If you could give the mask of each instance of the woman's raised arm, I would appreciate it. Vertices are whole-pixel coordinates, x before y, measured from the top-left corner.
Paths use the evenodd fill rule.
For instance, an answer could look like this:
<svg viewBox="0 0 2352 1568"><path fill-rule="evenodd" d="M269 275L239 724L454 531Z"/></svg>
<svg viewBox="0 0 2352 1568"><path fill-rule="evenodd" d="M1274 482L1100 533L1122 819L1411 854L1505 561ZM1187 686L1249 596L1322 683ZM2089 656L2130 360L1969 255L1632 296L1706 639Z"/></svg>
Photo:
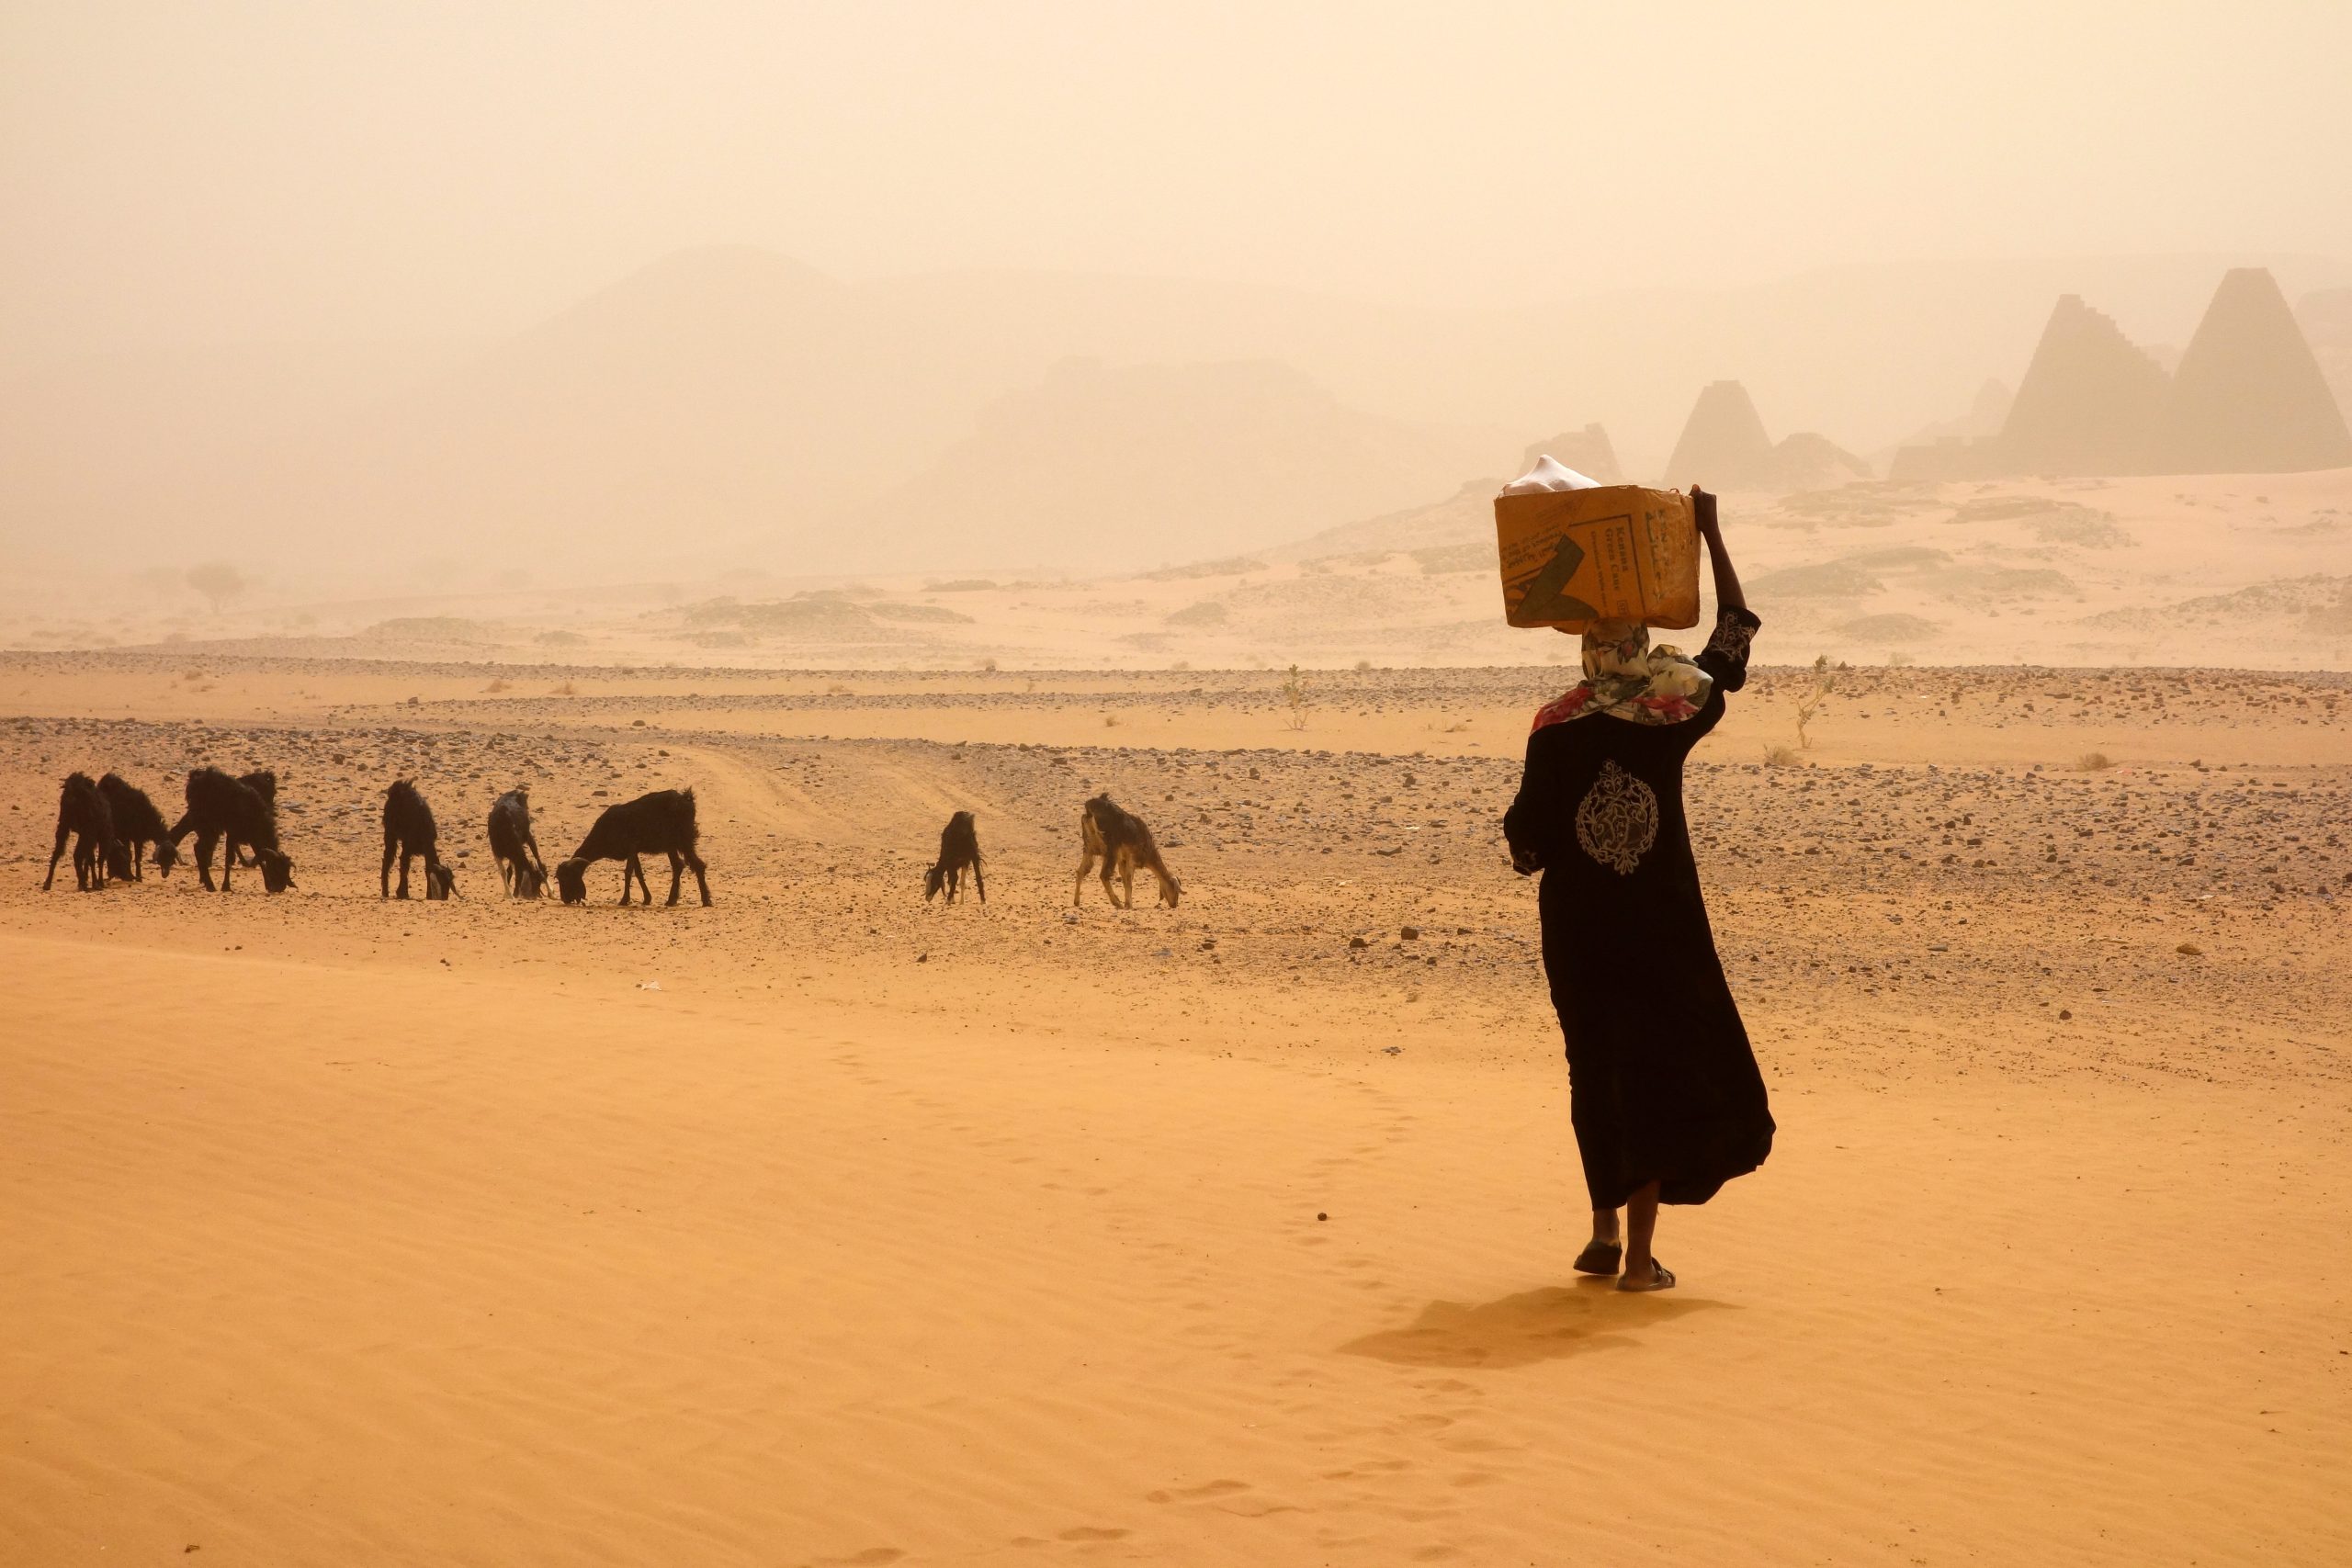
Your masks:
<svg viewBox="0 0 2352 1568"><path fill-rule="evenodd" d="M1716 496L1694 485L1690 493L1698 530L1707 545L1713 575L1718 607L1745 611L1747 607L1737 576L1724 546L1720 530Z"/></svg>

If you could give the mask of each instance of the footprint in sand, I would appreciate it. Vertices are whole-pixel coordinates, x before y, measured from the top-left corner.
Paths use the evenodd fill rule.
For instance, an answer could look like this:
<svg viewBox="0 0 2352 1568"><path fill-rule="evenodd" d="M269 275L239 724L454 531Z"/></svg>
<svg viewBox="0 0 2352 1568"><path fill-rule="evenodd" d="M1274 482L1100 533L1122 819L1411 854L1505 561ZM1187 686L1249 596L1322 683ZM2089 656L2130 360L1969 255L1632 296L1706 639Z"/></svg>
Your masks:
<svg viewBox="0 0 2352 1568"><path fill-rule="evenodd" d="M1158 1504L1199 1500L1221 1496L1250 1490L1248 1483L1233 1479L1217 1479L1192 1487L1157 1490L1146 1495L1147 1500Z"/></svg>

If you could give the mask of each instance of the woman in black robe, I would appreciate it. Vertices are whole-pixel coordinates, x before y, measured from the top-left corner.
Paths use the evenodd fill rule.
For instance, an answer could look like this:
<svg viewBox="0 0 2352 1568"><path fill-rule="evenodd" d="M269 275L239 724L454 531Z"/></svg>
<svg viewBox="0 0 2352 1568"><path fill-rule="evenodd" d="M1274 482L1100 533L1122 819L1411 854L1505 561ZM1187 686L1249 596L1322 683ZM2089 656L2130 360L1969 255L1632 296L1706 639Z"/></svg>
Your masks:
<svg viewBox="0 0 2352 1568"><path fill-rule="evenodd" d="M1658 1203L1705 1203L1726 1180L1757 1168L1768 1156L1774 1130L1763 1083L1714 945L1688 835L1682 795L1683 760L1721 718L1726 694L1744 685L1749 640L1760 621L1748 611L1721 537L1713 496L1693 490L1694 511L1713 564L1719 614L1711 639L1695 660L1648 644L1645 627L1607 622L1584 634L1586 682L1539 711L1528 744L1521 786L1503 823L1517 871L1544 874L1539 900L1545 975L1565 1036L1571 1082L1571 1115L1591 1202L1593 1236L1574 1266L1584 1273L1617 1274L1621 1291L1661 1290L1676 1282L1650 1250ZM1626 1210L1622 1247L1617 1210Z"/></svg>

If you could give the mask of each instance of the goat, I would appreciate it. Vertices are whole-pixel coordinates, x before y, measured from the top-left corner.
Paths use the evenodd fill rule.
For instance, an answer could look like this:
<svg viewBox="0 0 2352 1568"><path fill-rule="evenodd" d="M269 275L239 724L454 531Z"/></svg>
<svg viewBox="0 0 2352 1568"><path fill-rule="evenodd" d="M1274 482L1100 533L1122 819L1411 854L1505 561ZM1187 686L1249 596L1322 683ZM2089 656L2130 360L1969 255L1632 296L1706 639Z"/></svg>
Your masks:
<svg viewBox="0 0 2352 1568"><path fill-rule="evenodd" d="M495 801L488 818L488 835L492 855L510 897L540 897L548 875L533 833L526 788L520 784Z"/></svg>
<svg viewBox="0 0 2352 1568"><path fill-rule="evenodd" d="M239 775L239 781L253 789L274 809L277 796L277 780L275 771L264 769ZM252 854L241 852L240 863L249 867L255 863Z"/></svg>
<svg viewBox="0 0 2352 1568"><path fill-rule="evenodd" d="M99 778L97 786L112 815L115 828L128 848L132 879L143 880L142 860L149 845L160 876L166 876L179 859L164 818L149 796L111 771Z"/></svg>
<svg viewBox="0 0 2352 1568"><path fill-rule="evenodd" d="M272 770L259 770L237 776L234 782L252 791L271 812L273 824L277 782L277 776ZM199 834L198 842L198 868L204 888L211 891L210 870L211 841ZM239 840L232 847L229 852L236 857L235 863L249 868L257 863L250 841ZM170 832L175 852L178 839L184 836L183 828L176 826Z"/></svg>
<svg viewBox="0 0 2352 1568"><path fill-rule="evenodd" d="M197 836L196 859L201 885L207 892L214 890L209 869L214 844L225 842L220 891L228 892L241 847L251 847L268 892L275 893L294 886L291 860L279 849L273 801L256 788L211 766L191 771L186 787L187 812L168 832L175 845L192 831Z"/></svg>
<svg viewBox="0 0 2352 1568"><path fill-rule="evenodd" d="M57 863L62 855L70 834L74 839L74 862L77 889L86 892L103 890L109 871L117 879L129 880L131 875L129 850L119 835L100 787L85 773L75 772L63 780L52 852L41 890L52 888Z"/></svg>
<svg viewBox="0 0 2352 1568"><path fill-rule="evenodd" d="M1102 862L1101 880L1106 896L1115 908L1132 908L1132 884L1136 868L1149 869L1158 880L1160 901L1172 909L1177 907L1182 887L1163 863L1150 830L1139 818L1115 806L1105 793L1086 801L1081 813L1082 859L1076 874L1073 907L1080 902L1084 883L1099 857ZM1125 897L1113 889L1114 874L1120 882Z"/></svg>
<svg viewBox="0 0 2352 1568"><path fill-rule="evenodd" d="M412 779L401 779L386 789L382 818L384 846L379 894L383 897L392 897L390 885L392 863L397 857L401 868L397 894L401 900L409 897L411 860L421 855L425 864L426 898L444 901L454 894L454 875L437 855L437 829L432 811Z"/></svg>
<svg viewBox="0 0 2352 1568"><path fill-rule="evenodd" d="M981 853L977 841L975 816L969 811L957 811L952 816L941 834L938 862L925 873L925 903L944 891L947 905L957 900L962 871L969 869L983 907L986 901Z"/></svg>
<svg viewBox="0 0 2352 1568"><path fill-rule="evenodd" d="M658 791L605 809L571 857L559 863L556 871L561 899L567 905L585 901L585 868L595 860L616 859L624 862L623 907L628 906L632 874L649 908L652 902L639 857L644 852L668 854L673 881L665 905L675 906L681 891L683 869L690 866L695 875L703 906L711 905L704 862L695 853L698 833L693 791Z"/></svg>

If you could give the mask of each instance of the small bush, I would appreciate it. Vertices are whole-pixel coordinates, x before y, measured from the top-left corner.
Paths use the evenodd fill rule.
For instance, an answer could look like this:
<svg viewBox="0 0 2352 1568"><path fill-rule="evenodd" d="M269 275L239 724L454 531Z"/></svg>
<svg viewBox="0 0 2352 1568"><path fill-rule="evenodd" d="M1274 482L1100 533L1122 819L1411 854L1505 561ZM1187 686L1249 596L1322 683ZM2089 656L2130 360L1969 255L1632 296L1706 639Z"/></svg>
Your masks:
<svg viewBox="0 0 2352 1568"><path fill-rule="evenodd" d="M569 680L553 688L552 694L562 696L571 696L578 694L575 683Z"/></svg>
<svg viewBox="0 0 2352 1568"><path fill-rule="evenodd" d="M1295 662L1289 667L1284 682L1281 690L1285 707L1284 722L1289 729L1302 732L1307 726L1308 712L1306 690L1299 668Z"/></svg>
<svg viewBox="0 0 2352 1568"><path fill-rule="evenodd" d="M1801 765L1800 752L1795 749L1785 745L1774 744L1767 747L1764 755L1764 764L1769 767L1787 767Z"/></svg>
<svg viewBox="0 0 2352 1568"><path fill-rule="evenodd" d="M2113 759L2099 751L2091 751L2079 756L2075 764L2077 771L2088 773L2105 771L2116 766Z"/></svg>

